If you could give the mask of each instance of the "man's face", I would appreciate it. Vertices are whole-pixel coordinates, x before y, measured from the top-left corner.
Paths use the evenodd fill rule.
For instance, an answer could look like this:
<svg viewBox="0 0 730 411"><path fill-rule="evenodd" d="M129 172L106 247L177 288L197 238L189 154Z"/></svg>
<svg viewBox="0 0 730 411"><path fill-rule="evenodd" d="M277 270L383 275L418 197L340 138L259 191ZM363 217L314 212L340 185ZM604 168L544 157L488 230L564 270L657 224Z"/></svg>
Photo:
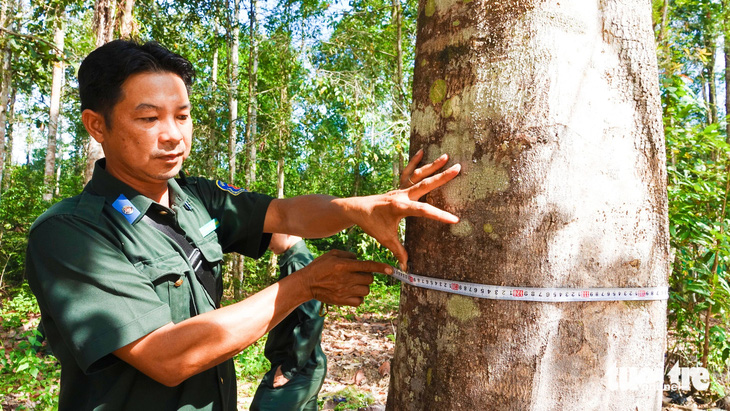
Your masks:
<svg viewBox="0 0 730 411"><path fill-rule="evenodd" d="M106 169L114 176L136 189L144 193L148 187L157 187L178 174L184 160L189 156L192 136L192 121L190 115L190 103L185 85L180 76L167 72L161 73L140 73L132 75L123 83L121 100L116 104L111 114L111 127L105 126L102 143L107 161Z"/></svg>

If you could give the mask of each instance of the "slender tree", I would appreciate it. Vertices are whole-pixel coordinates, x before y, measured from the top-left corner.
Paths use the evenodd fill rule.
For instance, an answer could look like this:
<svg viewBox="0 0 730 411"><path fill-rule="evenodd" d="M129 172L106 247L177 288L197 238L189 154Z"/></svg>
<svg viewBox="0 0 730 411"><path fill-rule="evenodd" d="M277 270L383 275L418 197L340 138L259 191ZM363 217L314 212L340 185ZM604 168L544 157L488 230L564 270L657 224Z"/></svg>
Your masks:
<svg viewBox="0 0 730 411"><path fill-rule="evenodd" d="M461 216L461 223L450 227L420 220L407 223L406 238L411 273L476 283L531 287L633 287L666 285L669 257L664 145L650 4L646 2L564 0L559 2L442 2L423 0L419 5L411 144L412 151L424 146L431 160L444 151L462 165L462 175L439 192L427 196L427 201ZM494 406L506 409L661 409L666 301L543 303L476 299L404 285L401 296L399 326L388 403L390 410L476 410ZM629 384L620 383L633 366L644 377Z"/></svg>
<svg viewBox="0 0 730 411"><path fill-rule="evenodd" d="M4 30L0 32L0 47L2 50L2 56L0 59L0 187L2 187L2 181L5 173L6 163L6 135L9 103L12 92L12 70L11 63L13 55L8 39L9 36ZM0 27L6 28L11 26L10 22L14 20L16 1L12 0L3 3L0 7Z"/></svg>
<svg viewBox="0 0 730 411"><path fill-rule="evenodd" d="M257 144L258 114L258 68L259 64L258 41L258 21L257 12L258 4L257 0L251 0L249 18L249 58L248 75L249 73L248 89L247 118L245 136L245 141L248 153L248 158L245 164L245 180L248 187L253 187L256 181Z"/></svg>
<svg viewBox="0 0 730 411"><path fill-rule="evenodd" d="M47 144L45 161L44 182L44 192L43 197L44 201L50 201L53 197L56 184L56 169L57 139L64 71L64 65L63 56L65 32L64 33L65 6L59 3L54 14L53 30L55 50L57 59L53 63L51 94Z"/></svg>

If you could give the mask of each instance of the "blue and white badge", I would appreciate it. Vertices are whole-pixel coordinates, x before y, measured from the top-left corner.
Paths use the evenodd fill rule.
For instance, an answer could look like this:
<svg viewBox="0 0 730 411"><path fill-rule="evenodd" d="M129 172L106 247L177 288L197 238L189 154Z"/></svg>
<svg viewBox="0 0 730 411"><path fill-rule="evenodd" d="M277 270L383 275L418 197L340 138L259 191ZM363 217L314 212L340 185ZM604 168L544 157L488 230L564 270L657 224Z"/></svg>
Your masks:
<svg viewBox="0 0 730 411"><path fill-rule="evenodd" d="M131 224L135 221L140 214L140 211L122 194L112 203L112 207L116 210L120 212L127 220Z"/></svg>
<svg viewBox="0 0 730 411"><path fill-rule="evenodd" d="M247 191L245 188L241 188L224 182L220 180L217 180L216 183L217 187L222 190L227 192L235 196Z"/></svg>
<svg viewBox="0 0 730 411"><path fill-rule="evenodd" d="M219 223L217 219L212 219L207 223L203 226L199 228L200 234L204 237L214 231L219 225Z"/></svg>

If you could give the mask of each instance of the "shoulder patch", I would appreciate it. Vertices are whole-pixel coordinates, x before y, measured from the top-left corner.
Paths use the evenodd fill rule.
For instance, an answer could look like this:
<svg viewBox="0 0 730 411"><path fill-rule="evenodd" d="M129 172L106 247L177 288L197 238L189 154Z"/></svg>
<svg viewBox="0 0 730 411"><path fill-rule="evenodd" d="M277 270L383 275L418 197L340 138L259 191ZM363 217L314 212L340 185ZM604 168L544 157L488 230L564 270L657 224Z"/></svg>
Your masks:
<svg viewBox="0 0 730 411"><path fill-rule="evenodd" d="M112 207L123 215L131 225L140 214L140 211L122 194L112 203Z"/></svg>
<svg viewBox="0 0 730 411"><path fill-rule="evenodd" d="M220 180L216 180L216 184L218 188L231 194L235 196L247 191L245 188L240 188L230 184L224 182Z"/></svg>

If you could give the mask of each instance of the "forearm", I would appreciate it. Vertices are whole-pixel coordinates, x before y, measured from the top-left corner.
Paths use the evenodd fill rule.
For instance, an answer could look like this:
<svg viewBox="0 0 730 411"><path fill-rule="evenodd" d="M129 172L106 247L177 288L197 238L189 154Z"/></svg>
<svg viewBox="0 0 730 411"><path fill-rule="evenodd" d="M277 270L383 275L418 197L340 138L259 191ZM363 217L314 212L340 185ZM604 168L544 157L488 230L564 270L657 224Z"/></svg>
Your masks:
<svg viewBox="0 0 730 411"><path fill-rule="evenodd" d="M285 233L307 238L320 238L330 236L355 224L353 213L358 213L354 205L358 198L340 198L323 195L306 195L285 199L277 199L272 201L269 207L264 224L264 232Z"/></svg>
<svg viewBox="0 0 730 411"><path fill-rule="evenodd" d="M116 351L116 355L150 377L168 386L173 386L198 373L214 366L230 358L256 341L293 310L297 306L311 298L306 288L302 287L296 276L291 276L238 303L196 316L176 324L171 323Z"/></svg>

